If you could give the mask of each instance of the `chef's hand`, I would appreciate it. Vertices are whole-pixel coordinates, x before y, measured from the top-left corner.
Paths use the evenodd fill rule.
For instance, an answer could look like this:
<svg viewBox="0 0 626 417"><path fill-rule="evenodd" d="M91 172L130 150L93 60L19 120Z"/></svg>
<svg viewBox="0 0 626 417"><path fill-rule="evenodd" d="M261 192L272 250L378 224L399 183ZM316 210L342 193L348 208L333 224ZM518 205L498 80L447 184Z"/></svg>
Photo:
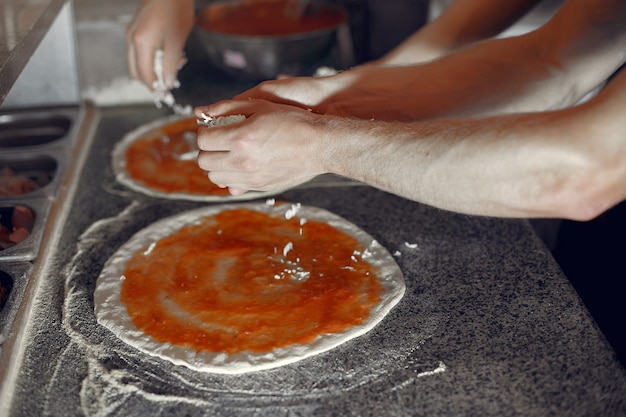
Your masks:
<svg viewBox="0 0 626 417"><path fill-rule="evenodd" d="M285 78L263 82L252 88L236 96L236 100L260 99L277 103L295 106L322 114L362 119L395 120L412 121L416 118L408 105L424 101L409 88L414 70L410 66L393 68L360 66L331 76Z"/></svg>
<svg viewBox="0 0 626 417"><path fill-rule="evenodd" d="M237 100L260 99L278 103L294 105L306 109L315 109L320 108L323 112L327 112L324 105L325 101L334 95L348 87L350 83L354 81L352 77L340 74L340 75L321 77L290 77L282 76L275 80L265 81L246 91L233 98Z"/></svg>
<svg viewBox="0 0 626 417"><path fill-rule="evenodd" d="M194 24L194 7L193 0L142 0L136 14L126 30L126 34L129 71L131 76L141 81L153 90L170 90L176 86L178 69L185 63L183 49L187 38ZM156 86L157 77L154 72L155 52L160 49L164 51L163 70L164 86Z"/></svg>
<svg viewBox="0 0 626 417"><path fill-rule="evenodd" d="M225 101L209 106L194 109L196 116L201 117L202 113L214 117L225 115L243 114L247 119L241 122L222 127L200 127L197 136L199 150L198 164L203 170L208 171L209 180L221 187L228 187L231 195L239 195L249 190L264 191L283 189L300 184L324 172L322 137L319 129L324 121L320 116L304 109L260 100L246 100L244 101Z"/></svg>

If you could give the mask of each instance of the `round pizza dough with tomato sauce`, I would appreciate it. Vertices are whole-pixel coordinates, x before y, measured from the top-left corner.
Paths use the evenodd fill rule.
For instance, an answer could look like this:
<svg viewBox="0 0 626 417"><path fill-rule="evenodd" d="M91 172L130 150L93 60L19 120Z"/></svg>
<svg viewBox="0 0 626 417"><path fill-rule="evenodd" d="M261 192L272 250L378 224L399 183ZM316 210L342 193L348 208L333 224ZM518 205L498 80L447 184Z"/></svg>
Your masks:
<svg viewBox="0 0 626 417"><path fill-rule="evenodd" d="M181 213L158 221L140 231L118 249L106 263L97 281L94 297L96 319L120 339L144 352L199 371L227 374L235 374L272 368L292 363L331 349L370 330L378 324L399 301L405 292L405 283L401 271L388 251L364 231L341 217L320 208L284 203L248 203L216 205Z"/></svg>
<svg viewBox="0 0 626 417"><path fill-rule="evenodd" d="M117 181L131 189L152 197L212 202L249 200L273 195L277 192L258 192L252 191L236 196L230 195L227 188L220 188L209 180L207 173L197 165L198 148L196 142L198 123L195 117L175 115L155 120L149 123L142 125L126 134L115 146L111 155L113 172Z"/></svg>

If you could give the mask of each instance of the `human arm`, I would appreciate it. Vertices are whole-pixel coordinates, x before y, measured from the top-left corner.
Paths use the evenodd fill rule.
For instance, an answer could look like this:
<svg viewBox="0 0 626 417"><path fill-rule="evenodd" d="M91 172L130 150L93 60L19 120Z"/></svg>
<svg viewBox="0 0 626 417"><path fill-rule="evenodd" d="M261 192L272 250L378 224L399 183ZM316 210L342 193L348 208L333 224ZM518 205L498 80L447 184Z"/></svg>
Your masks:
<svg viewBox="0 0 626 417"><path fill-rule="evenodd" d="M296 185L319 174L332 173L355 179L410 199L445 209L469 214L508 217L549 217L589 220L626 198L626 119L622 116L626 103L626 71L622 71L604 90L584 104L556 111L494 116L486 118L445 119L408 123L374 121L323 116L301 109L263 101L225 102L196 110L219 114L243 113L249 117L242 123L221 128L199 129L198 142L201 151L198 160L200 167L208 171L211 181L230 187L234 195L247 190L273 190Z"/></svg>
<svg viewBox="0 0 626 417"><path fill-rule="evenodd" d="M561 108L575 103L587 93L605 80L623 62L626 52L626 4L623 0L569 0L546 25L523 36L483 41L437 60L422 65L398 67L359 67L330 77L314 78L297 78L263 83L235 98L259 98L281 103L293 104L319 112L354 117L409 121L429 118L472 115L480 116L498 113L528 111Z"/></svg>
<svg viewBox="0 0 626 417"><path fill-rule="evenodd" d="M179 68L184 62L183 49L194 22L194 5L193 0L142 0L133 19L127 28L126 33L128 63L130 75L144 83L153 90L158 89L155 84L157 80L154 70L155 55L158 48L164 51L163 63L164 87L168 91L175 87Z"/></svg>
<svg viewBox="0 0 626 417"><path fill-rule="evenodd" d="M439 16L421 28L392 50L370 65L407 65L425 62L442 56L478 41L493 37L497 35L520 18L541 0L510 0L506 1L480 0L454 0Z"/></svg>

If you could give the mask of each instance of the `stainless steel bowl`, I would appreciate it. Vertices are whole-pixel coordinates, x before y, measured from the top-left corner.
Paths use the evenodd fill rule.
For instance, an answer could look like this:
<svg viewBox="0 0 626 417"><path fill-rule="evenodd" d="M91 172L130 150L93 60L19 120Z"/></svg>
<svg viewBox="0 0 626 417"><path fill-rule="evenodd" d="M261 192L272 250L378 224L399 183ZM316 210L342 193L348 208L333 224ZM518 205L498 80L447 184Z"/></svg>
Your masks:
<svg viewBox="0 0 626 417"><path fill-rule="evenodd" d="M276 78L278 74L301 75L314 69L313 66L328 55L336 41L338 29L347 22L347 12L340 6L317 0L307 0L303 15L311 17L323 13L331 13L340 17L337 24L326 28L283 35L243 35L218 32L211 30L211 15L220 8L229 7L246 4L246 2L234 0L213 3L198 13L195 31L206 51L210 60L215 66L232 75L247 79L261 80Z"/></svg>

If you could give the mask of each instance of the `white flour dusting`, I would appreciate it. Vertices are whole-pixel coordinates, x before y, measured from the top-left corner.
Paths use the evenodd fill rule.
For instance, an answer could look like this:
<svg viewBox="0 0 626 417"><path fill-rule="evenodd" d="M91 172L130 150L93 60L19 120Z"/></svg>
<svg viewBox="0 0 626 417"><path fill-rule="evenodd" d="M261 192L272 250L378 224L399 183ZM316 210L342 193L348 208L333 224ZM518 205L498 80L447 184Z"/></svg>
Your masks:
<svg viewBox="0 0 626 417"><path fill-rule="evenodd" d="M112 80L109 84L100 87L92 86L84 90L82 94L83 98L101 107L115 106L125 104L142 104L152 102L153 98L149 89L142 83L137 80L131 79L127 77L121 77Z"/></svg>
<svg viewBox="0 0 626 417"><path fill-rule="evenodd" d="M438 374L443 373L447 370L447 367L443 362L439 361L438 366L434 370L428 371L424 371L417 374L418 379L419 378L427 376L430 376Z"/></svg>

